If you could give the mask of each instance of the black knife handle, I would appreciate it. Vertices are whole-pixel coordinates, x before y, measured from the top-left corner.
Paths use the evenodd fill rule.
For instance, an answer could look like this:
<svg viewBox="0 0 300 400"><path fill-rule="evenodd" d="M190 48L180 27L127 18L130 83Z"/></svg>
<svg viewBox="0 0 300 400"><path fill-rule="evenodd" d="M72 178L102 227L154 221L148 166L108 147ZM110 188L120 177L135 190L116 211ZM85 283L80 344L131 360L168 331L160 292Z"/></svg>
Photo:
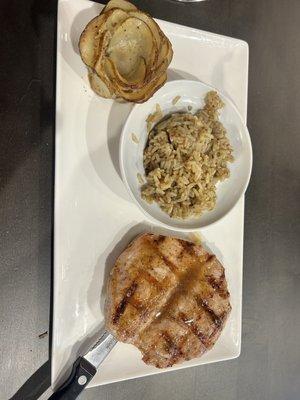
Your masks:
<svg viewBox="0 0 300 400"><path fill-rule="evenodd" d="M96 373L96 368L85 359L80 356L74 364L71 374L67 380L48 400L72 400L76 399L93 377Z"/></svg>

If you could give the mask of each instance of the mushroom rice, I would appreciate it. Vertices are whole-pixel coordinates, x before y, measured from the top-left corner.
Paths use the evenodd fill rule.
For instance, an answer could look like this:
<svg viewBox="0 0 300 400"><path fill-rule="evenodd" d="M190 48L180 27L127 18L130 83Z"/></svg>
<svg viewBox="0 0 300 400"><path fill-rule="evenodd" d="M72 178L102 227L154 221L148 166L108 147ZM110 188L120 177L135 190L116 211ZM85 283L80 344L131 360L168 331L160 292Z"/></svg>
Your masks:
<svg viewBox="0 0 300 400"><path fill-rule="evenodd" d="M185 218L199 216L205 211L212 210L216 203L216 184L228 178L230 174L228 163L233 161L232 148L227 137L225 128L219 120L219 113L224 104L216 91L211 91L206 94L204 107L194 114L187 112L177 112L170 115L160 121L150 130L147 144L144 150L143 160L147 182L143 185L141 190L142 198L150 203L155 202L172 218Z"/></svg>

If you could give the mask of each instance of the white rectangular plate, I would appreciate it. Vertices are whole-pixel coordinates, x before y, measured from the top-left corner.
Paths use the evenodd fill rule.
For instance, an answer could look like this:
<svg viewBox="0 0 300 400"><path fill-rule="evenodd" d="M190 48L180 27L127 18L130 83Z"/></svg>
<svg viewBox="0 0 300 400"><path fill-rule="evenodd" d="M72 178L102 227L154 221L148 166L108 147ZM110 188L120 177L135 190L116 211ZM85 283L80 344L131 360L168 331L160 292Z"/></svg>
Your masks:
<svg viewBox="0 0 300 400"><path fill-rule="evenodd" d="M116 258L134 236L143 231L157 229L148 224L143 215L129 197L119 175L118 156L118 141L122 125L132 106L128 104L121 104L99 98L89 88L86 69L80 58L77 45L80 34L88 21L99 13L102 5L84 0L60 0L58 11L57 59L56 134L55 203L53 336L52 357L52 384L55 388L65 377L71 365L80 353L84 350L103 322L104 285L109 270L113 265ZM169 79L187 78L199 79L216 87L231 97L246 120L248 71L248 45L242 41L197 30L162 21L157 21L171 41L174 51L174 58L170 67ZM213 226L202 230L200 234L207 245L218 257L224 265L231 295L232 312L223 333L213 349L201 358L167 369L172 370L235 358L240 354L241 331L242 267L244 207L244 198L239 203L225 219ZM131 345L118 343L101 367L99 372L91 382L92 386L163 372L142 362L140 352Z"/></svg>

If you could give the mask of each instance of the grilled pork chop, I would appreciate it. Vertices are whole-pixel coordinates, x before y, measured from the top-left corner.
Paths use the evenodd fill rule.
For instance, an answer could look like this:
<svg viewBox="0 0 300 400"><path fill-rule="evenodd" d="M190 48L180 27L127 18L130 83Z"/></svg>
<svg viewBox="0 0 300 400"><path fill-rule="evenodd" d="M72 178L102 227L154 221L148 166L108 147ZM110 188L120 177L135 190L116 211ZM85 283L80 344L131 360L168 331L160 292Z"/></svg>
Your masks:
<svg viewBox="0 0 300 400"><path fill-rule="evenodd" d="M200 245L170 237L150 234L144 234L133 241L119 257L111 273L108 289L106 308L106 322L108 330L120 341L133 344L142 352L144 362L160 368L169 367L177 363L200 356L214 345L224 326L231 309L225 276L223 267L214 255L210 254Z"/></svg>

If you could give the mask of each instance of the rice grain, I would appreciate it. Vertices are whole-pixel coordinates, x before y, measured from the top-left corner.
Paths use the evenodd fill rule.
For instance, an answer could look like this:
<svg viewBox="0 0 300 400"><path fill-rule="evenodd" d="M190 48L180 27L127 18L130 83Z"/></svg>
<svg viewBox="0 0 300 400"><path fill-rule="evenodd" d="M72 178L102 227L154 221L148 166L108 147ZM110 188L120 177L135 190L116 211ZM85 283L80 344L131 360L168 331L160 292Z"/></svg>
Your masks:
<svg viewBox="0 0 300 400"><path fill-rule="evenodd" d="M150 203L157 202L162 210L174 218L186 218L200 215L205 211L214 209L216 202L216 183L229 177L230 172L227 164L233 161L232 148L226 135L226 130L219 120L219 110L225 106L215 90L206 94L204 107L193 114L188 112L184 113L174 113L167 118L162 120L163 116L161 109L157 104L155 113L148 117L147 123L151 125L158 121L162 121L149 130L149 139L144 151L143 161L147 181L141 189L142 198Z"/></svg>

